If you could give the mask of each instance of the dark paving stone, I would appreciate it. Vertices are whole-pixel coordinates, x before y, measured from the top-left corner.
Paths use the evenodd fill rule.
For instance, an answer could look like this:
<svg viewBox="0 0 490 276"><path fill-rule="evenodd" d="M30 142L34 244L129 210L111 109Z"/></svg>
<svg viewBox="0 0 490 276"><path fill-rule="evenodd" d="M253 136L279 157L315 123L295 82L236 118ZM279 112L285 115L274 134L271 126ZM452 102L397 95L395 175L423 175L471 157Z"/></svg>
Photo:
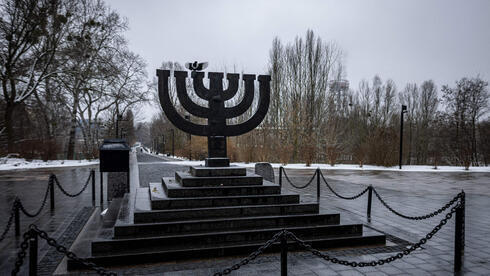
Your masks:
<svg viewBox="0 0 490 276"><path fill-rule="evenodd" d="M83 226L87 221L91 215L94 209L91 207L83 207L75 216L71 223L68 226L60 235L56 240L59 244L68 248L73 243ZM48 251L44 257L38 264L38 275L52 275L58 265L64 256L64 254L57 251L55 247L50 247ZM45 240L40 240L39 243L45 243Z"/></svg>

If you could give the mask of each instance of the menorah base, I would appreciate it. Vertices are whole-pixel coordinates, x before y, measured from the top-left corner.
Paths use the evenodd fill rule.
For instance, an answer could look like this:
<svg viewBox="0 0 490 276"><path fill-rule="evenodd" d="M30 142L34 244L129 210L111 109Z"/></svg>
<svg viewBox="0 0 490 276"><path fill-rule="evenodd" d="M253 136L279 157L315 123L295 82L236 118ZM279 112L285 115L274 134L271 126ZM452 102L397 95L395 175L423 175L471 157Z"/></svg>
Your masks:
<svg viewBox="0 0 490 276"><path fill-rule="evenodd" d="M224 136L208 136L208 157L211 158L226 158L227 154L227 148L226 137Z"/></svg>
<svg viewBox="0 0 490 276"><path fill-rule="evenodd" d="M230 163L229 158L223 157L216 157L212 158L205 158L205 166L208 167L229 167Z"/></svg>

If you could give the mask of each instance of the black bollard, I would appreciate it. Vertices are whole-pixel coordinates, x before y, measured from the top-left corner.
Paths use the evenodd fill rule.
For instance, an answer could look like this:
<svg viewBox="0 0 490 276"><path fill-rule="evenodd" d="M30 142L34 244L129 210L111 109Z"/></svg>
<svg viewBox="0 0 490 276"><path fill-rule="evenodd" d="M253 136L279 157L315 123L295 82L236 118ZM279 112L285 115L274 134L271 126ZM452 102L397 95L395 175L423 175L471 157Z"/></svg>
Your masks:
<svg viewBox="0 0 490 276"><path fill-rule="evenodd" d="M287 250L288 252L287 243L287 237L285 232L284 231L281 237L281 276L287 276Z"/></svg>
<svg viewBox="0 0 490 276"><path fill-rule="evenodd" d="M371 184L368 188L368 195L367 212L367 216L369 222L371 219L371 214L372 198L372 194L373 188Z"/></svg>
<svg viewBox="0 0 490 276"><path fill-rule="evenodd" d="M34 229L30 229L32 230L29 230L30 234L29 243L29 276L33 276L37 275L37 269L38 249L38 238L37 233Z"/></svg>
<svg viewBox="0 0 490 276"><path fill-rule="evenodd" d="M50 191L50 210L53 211L54 211L55 207L55 200L54 187L55 175L53 174L51 174L48 183Z"/></svg>
<svg viewBox="0 0 490 276"><path fill-rule="evenodd" d="M96 197L95 188L95 170L92 169L90 173L91 173L91 174L90 178L91 176L92 188L92 205L95 206Z"/></svg>
<svg viewBox="0 0 490 276"><path fill-rule="evenodd" d="M319 205L320 202L320 172L321 174L320 168L317 168L316 172L317 176L317 201Z"/></svg>
<svg viewBox="0 0 490 276"><path fill-rule="evenodd" d="M454 260L454 272L460 272L462 265L462 257L464 249L464 222L465 202L464 193L460 201L460 206L456 209L455 228Z"/></svg>

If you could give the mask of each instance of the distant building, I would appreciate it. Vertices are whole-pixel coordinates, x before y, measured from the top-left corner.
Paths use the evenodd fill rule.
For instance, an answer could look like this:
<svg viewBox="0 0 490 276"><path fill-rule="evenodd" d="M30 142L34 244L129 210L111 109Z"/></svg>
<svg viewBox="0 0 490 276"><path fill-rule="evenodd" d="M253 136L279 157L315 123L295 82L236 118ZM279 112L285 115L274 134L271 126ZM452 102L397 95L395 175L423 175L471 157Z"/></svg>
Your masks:
<svg viewBox="0 0 490 276"><path fill-rule="evenodd" d="M349 81L344 79L340 80L333 80L329 81L328 86L329 86L329 90L335 92L344 92L349 90Z"/></svg>

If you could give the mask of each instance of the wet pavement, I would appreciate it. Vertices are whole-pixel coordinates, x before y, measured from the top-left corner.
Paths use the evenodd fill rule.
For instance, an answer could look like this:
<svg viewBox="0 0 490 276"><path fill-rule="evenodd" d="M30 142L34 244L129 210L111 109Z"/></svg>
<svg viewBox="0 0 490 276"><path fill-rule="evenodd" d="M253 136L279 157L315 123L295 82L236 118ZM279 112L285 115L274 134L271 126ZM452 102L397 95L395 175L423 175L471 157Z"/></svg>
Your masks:
<svg viewBox="0 0 490 276"><path fill-rule="evenodd" d="M449 173L334 171L324 171L326 178L338 193L349 196L356 194L370 184L374 186L387 203L397 210L407 215L424 215L441 207L462 189L466 190L466 247L464 261L463 275L488 275L490 271L490 217L488 213L490 206L490 173L471 173L459 172ZM451 275L453 267L454 217L421 249L400 260L382 266L372 267L356 268L329 263L306 252L294 252L289 254L288 263L288 275ZM341 213L341 223L361 222L368 226L411 242L416 242L423 237L442 219L443 215L422 221L405 220L391 213L373 196L372 219L369 223L366 219L367 194L355 200L343 200L335 197L322 182L320 207L325 210ZM70 192L78 191L82 187L89 172L89 167L49 170L36 170L8 172L0 172L0 232L6 224L14 196L18 195L29 211L35 210L41 202L50 172L55 171L62 185ZM22 231L31 223L35 223L59 240L65 237L75 236L83 224L87 211L92 206L90 186L81 196L74 199L63 196L58 190L56 194L56 210L54 214L49 213L49 202L39 217L31 219L21 215ZM113 270L124 275L210 275L240 261L239 257L180 262L163 262L157 264L133 267L121 267ZM158 157L138 153L138 162L140 186L147 186L149 182L159 182L162 176L173 176L176 171L188 171L188 166L169 165L165 163L167 157ZM278 254L268 254L260 257L234 272L230 275L280 275L280 262ZM19 240L15 239L12 228L6 239L0 243L0 275L10 274ZM387 257L393 254L369 249L351 249L347 250L325 251L333 256L351 261L369 261ZM283 179L283 188L300 193L303 201L316 201L316 182L304 189L295 189ZM305 183L315 171L287 169L287 173L297 186ZM40 248L40 265L52 265L56 260L46 259L50 254L46 245ZM97 205L99 185L97 173L96 177ZM65 245L69 247L70 241L67 237Z"/></svg>
<svg viewBox="0 0 490 276"><path fill-rule="evenodd" d="M50 208L49 195L45 206L39 215L33 219L20 213L20 224L21 236L17 239L14 234L14 224L7 234L5 240L0 242L0 275L9 275L13 267L18 247L22 239L22 234L27 230L30 224L35 224L65 246L69 246L76 236L92 211L92 200L91 183L79 197L71 198L63 195L59 189L55 186L55 211L51 213ZM48 178L51 173L56 174L62 187L69 193L76 193L82 188L86 181L92 168L98 170L98 166L79 167L4 171L0 172L0 232L4 230L8 220L14 199L17 195L21 199L22 203L28 212L33 213L40 207L48 184ZM43 241L39 241L39 265L54 269L55 263L60 261L60 257L53 258L54 254L49 254L51 248ZM96 176L97 206L99 203L99 175L97 171ZM27 275L27 260L25 260L20 275Z"/></svg>
<svg viewBox="0 0 490 276"><path fill-rule="evenodd" d="M466 193L466 243L462 275L490 275L490 218L487 211L490 207L490 173L451 172L445 173L424 172L334 171L323 172L329 182L337 192L345 196L351 196L361 191L369 185L373 185L384 200L396 210L406 215L419 216L432 212L444 205L463 189ZM289 275L453 275L454 233L454 218L452 218L436 235L418 250L400 260L382 266L357 268L330 263L306 252L294 252L289 254L288 263ZM422 221L406 220L395 215L383 206L373 195L372 218L369 223L366 218L367 194L355 200L343 200L332 194L322 181L320 209L327 211L340 212L342 223L363 223L367 226L413 243L417 242L433 229L445 215L441 215ZM127 268L120 270L129 275L133 273L163 275L210 275L238 262L243 258L204 259L200 261L164 263L149 265L144 268ZM232 272L231 275L280 275L280 260L276 253L259 257L246 266ZM159 160L149 160L142 156L137 157L145 161L139 165L141 186L146 186L148 180L158 182L163 173L170 176L177 170L188 170L188 166L182 167L163 163L154 164ZM360 250L352 249L325 252L340 259L351 261L370 261L389 257L395 253L381 253L368 249ZM283 178L283 189L297 192L302 195L302 201L316 201L316 181L303 190L294 188ZM296 185L304 185L315 171L287 169L287 174ZM276 182L279 175L276 169Z"/></svg>

